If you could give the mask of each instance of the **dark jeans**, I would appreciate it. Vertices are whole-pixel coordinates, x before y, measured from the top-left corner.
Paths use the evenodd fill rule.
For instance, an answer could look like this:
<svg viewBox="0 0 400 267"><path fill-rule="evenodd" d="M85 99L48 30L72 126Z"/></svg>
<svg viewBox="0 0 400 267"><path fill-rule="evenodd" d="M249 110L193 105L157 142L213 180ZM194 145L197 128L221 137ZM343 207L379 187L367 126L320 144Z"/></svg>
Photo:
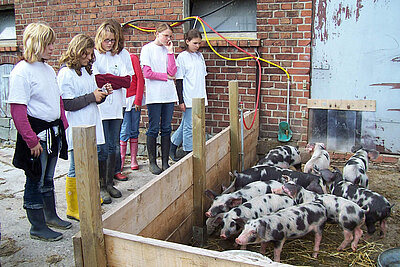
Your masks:
<svg viewBox="0 0 400 267"><path fill-rule="evenodd" d="M161 136L165 136L170 135L171 131L172 131L171 127L171 123L174 109L174 102L169 103L163 103L151 104L147 104L149 121L149 127L146 135L157 138L161 128Z"/></svg>
<svg viewBox="0 0 400 267"><path fill-rule="evenodd" d="M54 183L53 176L54 178L55 169L58 158L58 154L60 143L59 137L56 137L54 141L58 143L57 147L58 150L49 155L46 149L46 142L40 141L43 151L39 157L41 162L42 169L42 173L41 177L39 181L26 177L25 187L23 201L24 201L23 206L24 208L33 209L39 209L43 208L43 196L50 196L54 190Z"/></svg>
<svg viewBox="0 0 400 267"><path fill-rule="evenodd" d="M99 145L99 149L98 158L101 161L105 161L109 157L107 156L117 152L119 149L119 141L120 131L122 120L123 119L112 119L110 120L104 120L102 121L104 134L105 138L105 144Z"/></svg>

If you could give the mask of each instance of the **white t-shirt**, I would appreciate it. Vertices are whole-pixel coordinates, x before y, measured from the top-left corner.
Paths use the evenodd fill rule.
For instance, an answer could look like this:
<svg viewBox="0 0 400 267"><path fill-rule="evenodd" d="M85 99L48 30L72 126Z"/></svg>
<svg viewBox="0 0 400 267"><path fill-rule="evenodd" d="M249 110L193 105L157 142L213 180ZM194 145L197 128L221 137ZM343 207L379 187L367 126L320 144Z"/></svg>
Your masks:
<svg viewBox="0 0 400 267"><path fill-rule="evenodd" d="M77 97L91 93L97 88L94 75L89 75L85 68L81 68L82 76L78 76L75 70L66 67L60 68L57 78L63 99L73 99ZM96 138L97 144L105 144L103 128L98 105L94 102L81 109L76 111L67 111L66 115L69 125L66 131L66 135L68 144L68 149L73 150L72 128L73 126L92 125L96 125Z"/></svg>
<svg viewBox="0 0 400 267"><path fill-rule="evenodd" d="M159 103L164 103L177 102L178 98L174 81L169 79L165 81L150 79L145 78L146 94L145 93L146 100L146 104ZM149 66L153 72L163 73L167 73L168 60L168 51L166 47L157 45L153 41L147 44L142 48L140 58L141 66Z"/></svg>
<svg viewBox="0 0 400 267"><path fill-rule="evenodd" d="M183 52L179 54L177 58L177 62L178 70L176 75L176 79L183 79L183 97L185 106L191 108L192 106L192 98L205 98L205 106L209 105L208 104L206 91L205 78L207 74L205 62L203 57L200 52L191 53L187 51L183 51Z"/></svg>
<svg viewBox="0 0 400 267"><path fill-rule="evenodd" d="M49 122L53 121L60 118L60 91L57 82L55 72L51 66L46 63L40 62L29 63L25 61L20 61L11 72L10 77L10 88L8 100L8 103L19 104L23 104L27 106L27 115Z"/></svg>
<svg viewBox="0 0 400 267"><path fill-rule="evenodd" d="M94 49L96 60L93 65L93 74L112 74L118 76L134 75L134 71L132 65L129 52L125 48L118 54L112 55L111 52L101 53ZM112 94L107 97L103 103L99 105L102 120L111 119L123 119L122 107L125 106L126 88L122 88L120 89L114 90Z"/></svg>

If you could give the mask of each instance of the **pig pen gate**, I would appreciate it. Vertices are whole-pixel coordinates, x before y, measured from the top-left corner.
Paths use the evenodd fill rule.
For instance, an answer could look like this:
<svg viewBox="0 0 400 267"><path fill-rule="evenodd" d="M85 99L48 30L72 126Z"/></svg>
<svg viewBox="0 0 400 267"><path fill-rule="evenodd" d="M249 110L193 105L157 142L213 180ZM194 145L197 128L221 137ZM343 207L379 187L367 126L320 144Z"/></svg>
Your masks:
<svg viewBox="0 0 400 267"><path fill-rule="evenodd" d="M204 99L194 99L193 111L193 151L124 200L116 209L105 214L101 220L97 158L94 126L73 127L74 142L78 144L75 156L77 174L81 177L77 183L81 231L73 237L74 253L76 266L205 266L211 265L228 266L261 266L238 259L228 259L219 252L188 246L191 240L198 245L204 244L206 240L205 217L204 213L211 202L205 199L204 191L207 187L217 191L221 184L229 183L229 171L239 168L239 146L238 86L236 82L229 82L230 102L230 125L205 143L205 114ZM256 161L256 146L259 133L258 116L255 116L254 128L243 130L245 159L243 165L246 169ZM245 113L244 118L249 125L254 116L254 111ZM270 265L278 267L279 263L274 263Z"/></svg>

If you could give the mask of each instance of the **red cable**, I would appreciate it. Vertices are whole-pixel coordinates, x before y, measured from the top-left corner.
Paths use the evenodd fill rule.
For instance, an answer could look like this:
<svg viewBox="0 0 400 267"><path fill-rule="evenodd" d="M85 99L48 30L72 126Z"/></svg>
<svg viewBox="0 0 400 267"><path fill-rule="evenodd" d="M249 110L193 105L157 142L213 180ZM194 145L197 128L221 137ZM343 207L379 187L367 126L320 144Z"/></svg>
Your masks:
<svg viewBox="0 0 400 267"><path fill-rule="evenodd" d="M202 19L201 18L197 18L200 20L206 25L214 32L220 37L231 45L238 49L240 51L241 51L250 56L257 61L259 68L259 72L258 91L256 106L255 110L255 114L253 118L253 120L249 128L247 125L244 119L244 115L242 116L242 120L244 125L247 130L250 130L254 124L257 113L259 101L261 84L261 65L259 60L254 56L243 49L239 47L224 37L215 30L207 23Z"/></svg>

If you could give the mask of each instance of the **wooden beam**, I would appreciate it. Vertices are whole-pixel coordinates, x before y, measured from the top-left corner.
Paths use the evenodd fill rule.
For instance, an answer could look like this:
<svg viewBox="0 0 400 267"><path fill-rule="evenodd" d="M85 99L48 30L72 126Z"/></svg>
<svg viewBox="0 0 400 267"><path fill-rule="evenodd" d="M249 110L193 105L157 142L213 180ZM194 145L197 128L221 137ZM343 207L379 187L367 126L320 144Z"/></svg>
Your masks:
<svg viewBox="0 0 400 267"><path fill-rule="evenodd" d="M204 196L206 181L206 170L205 147L205 98L195 98L191 101L193 102L192 111L193 139L193 206L194 210L193 231L193 237L194 243L202 246L206 244L207 235L206 234L204 209Z"/></svg>
<svg viewBox="0 0 400 267"><path fill-rule="evenodd" d="M230 133L231 155L231 171L238 170L239 166L239 162L240 140L239 117L238 104L238 81L229 81L229 103L230 125Z"/></svg>
<svg viewBox="0 0 400 267"><path fill-rule="evenodd" d="M76 178L80 221L80 227L82 239L82 248L83 262L85 267L90 266L107 266L104 238L102 226L101 211L99 178L96 139L96 131L95 126L81 126L72 128L74 147L74 156L76 173L77 179Z"/></svg>
<svg viewBox="0 0 400 267"><path fill-rule="evenodd" d="M342 100L322 99L308 99L307 106L308 108L317 109L328 109L341 110L364 111L376 111L376 100Z"/></svg>

